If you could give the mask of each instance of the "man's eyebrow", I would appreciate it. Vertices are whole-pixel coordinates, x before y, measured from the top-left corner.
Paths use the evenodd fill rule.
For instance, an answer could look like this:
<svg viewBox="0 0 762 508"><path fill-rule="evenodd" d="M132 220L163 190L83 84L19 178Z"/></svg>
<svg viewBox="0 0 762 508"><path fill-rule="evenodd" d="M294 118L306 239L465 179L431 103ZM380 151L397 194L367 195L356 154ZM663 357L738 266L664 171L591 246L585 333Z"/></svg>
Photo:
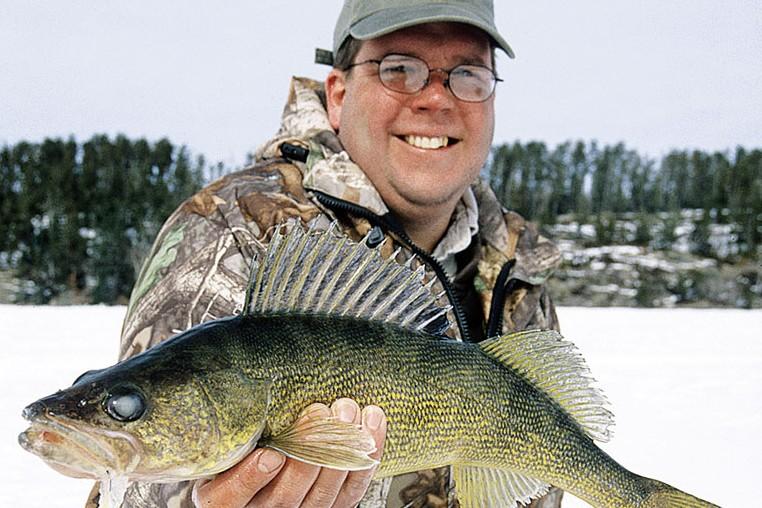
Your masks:
<svg viewBox="0 0 762 508"><path fill-rule="evenodd" d="M474 54L464 55L452 55L452 67L460 65L474 65L490 67L490 61L484 59L481 55ZM428 64L429 64L428 60L424 56L409 50L400 50L402 51L389 50L375 58L379 60L389 55L396 55L414 57Z"/></svg>
<svg viewBox="0 0 762 508"><path fill-rule="evenodd" d="M461 56L456 55L455 60L461 65L474 65L489 66L489 60L485 60L483 57L475 55L459 55Z"/></svg>

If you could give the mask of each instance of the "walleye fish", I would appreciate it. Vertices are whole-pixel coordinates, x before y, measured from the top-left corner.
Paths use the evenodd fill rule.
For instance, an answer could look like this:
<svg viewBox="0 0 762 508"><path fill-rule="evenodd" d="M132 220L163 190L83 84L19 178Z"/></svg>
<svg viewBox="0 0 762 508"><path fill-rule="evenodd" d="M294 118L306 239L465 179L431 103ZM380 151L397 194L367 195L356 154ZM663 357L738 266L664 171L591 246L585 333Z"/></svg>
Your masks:
<svg viewBox="0 0 762 508"><path fill-rule="evenodd" d="M276 230L268 249L256 261L242 314L201 324L114 366L84 373L72 386L34 402L22 411L31 426L18 437L22 446L65 475L112 481L171 482L210 477L236 464L256 446L269 446L297 459L329 468L359 471L373 466L374 441L357 426L329 418L297 419L302 410L313 402L327 403L349 396L361 405L376 404L384 410L388 420L385 451L375 477L380 478L452 464L457 496L462 507L503 507L537 498L554 484L598 507L706 507L715 506L660 482L629 472L593 443L608 438L612 417L577 349L554 331L526 331L471 344L447 339L429 332L448 326L447 308L424 281L423 268L386 259L364 242L355 243L330 230L319 232L292 225Z"/></svg>

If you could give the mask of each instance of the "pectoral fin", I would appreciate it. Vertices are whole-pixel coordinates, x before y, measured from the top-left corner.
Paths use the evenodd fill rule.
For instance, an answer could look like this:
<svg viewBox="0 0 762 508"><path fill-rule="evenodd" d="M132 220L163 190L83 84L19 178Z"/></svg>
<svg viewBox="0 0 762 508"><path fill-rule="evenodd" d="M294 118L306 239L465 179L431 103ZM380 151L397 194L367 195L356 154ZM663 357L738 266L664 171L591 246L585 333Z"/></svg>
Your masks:
<svg viewBox="0 0 762 508"><path fill-rule="evenodd" d="M276 436L262 439L260 445L276 449L288 456L304 462L324 467L349 471L369 469L379 462L369 456L377 450L373 438L357 424L344 422L331 415L300 419Z"/></svg>

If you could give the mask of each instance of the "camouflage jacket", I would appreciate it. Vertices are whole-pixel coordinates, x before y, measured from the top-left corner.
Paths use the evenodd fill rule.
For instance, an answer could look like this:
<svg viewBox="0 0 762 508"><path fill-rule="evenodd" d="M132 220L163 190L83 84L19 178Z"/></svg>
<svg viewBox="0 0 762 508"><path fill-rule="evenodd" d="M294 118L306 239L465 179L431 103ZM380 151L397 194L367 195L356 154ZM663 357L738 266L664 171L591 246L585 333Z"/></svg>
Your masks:
<svg viewBox="0 0 762 508"><path fill-rule="evenodd" d="M373 228L367 218L327 208L315 198L318 193L333 196L378 216L388 211L372 184L344 152L326 117L321 85L311 80L294 78L279 134L259 149L255 165L219 179L184 202L165 222L142 268L130 300L122 330L120 358L128 358L196 324L233 314L241 310L252 256L269 242L274 226L290 219L323 228L336 220L347 235L358 240ZM559 251L517 214L503 210L490 189L479 180L470 187L478 207L478 233L466 241L466 248L454 254L456 270L452 282L466 309L475 338L483 338L485 318L489 313L493 290L501 268L510 260L514 262L502 313L502 333L530 328L559 329L554 307L542 284L559 262ZM408 474L390 481L374 481L361 506L376 507L387 506L455 506L447 468ZM190 482L175 484L132 484L123 505L133 507L192 507ZM279 148L284 141L309 150L306 163L285 159ZM559 506L560 493L552 490L537 506ZM461 228L455 235L448 231L443 241L457 243L471 230ZM383 232L392 239L383 246L389 253L398 246L399 238L387 231ZM91 493L87 507L98 507L98 486ZM454 219L452 229L457 229L459 221Z"/></svg>

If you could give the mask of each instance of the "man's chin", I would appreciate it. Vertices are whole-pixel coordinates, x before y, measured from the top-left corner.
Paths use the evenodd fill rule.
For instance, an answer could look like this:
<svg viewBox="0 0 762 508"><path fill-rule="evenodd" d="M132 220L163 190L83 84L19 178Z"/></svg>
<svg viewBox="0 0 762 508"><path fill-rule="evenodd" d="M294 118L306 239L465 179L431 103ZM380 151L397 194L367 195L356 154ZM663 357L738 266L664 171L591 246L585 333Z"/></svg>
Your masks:
<svg viewBox="0 0 762 508"><path fill-rule="evenodd" d="M397 190L398 195L407 203L412 207L421 208L430 208L432 212L436 209L441 209L449 205L453 207L465 192L465 188L448 190L441 189L441 182L436 182L429 185L410 185ZM435 188L438 192L432 192Z"/></svg>

